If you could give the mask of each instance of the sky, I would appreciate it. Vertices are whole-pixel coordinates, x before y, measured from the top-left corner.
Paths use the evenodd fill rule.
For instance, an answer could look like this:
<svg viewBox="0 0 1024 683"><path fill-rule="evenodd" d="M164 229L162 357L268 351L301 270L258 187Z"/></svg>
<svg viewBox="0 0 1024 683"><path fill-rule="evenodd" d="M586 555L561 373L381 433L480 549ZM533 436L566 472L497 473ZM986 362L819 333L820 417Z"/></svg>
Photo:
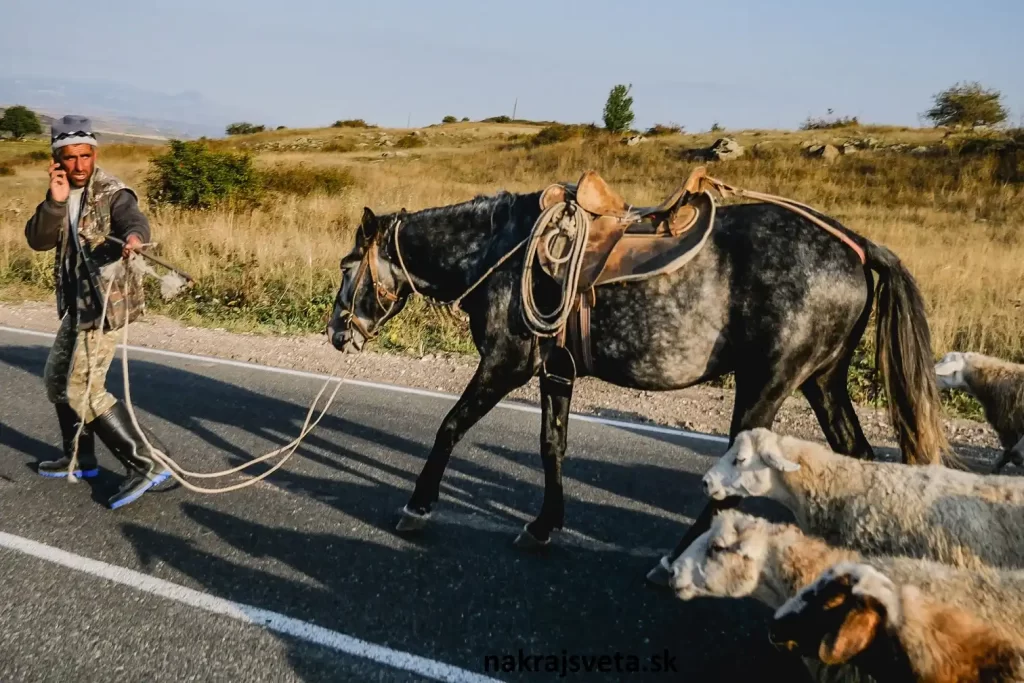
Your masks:
<svg viewBox="0 0 1024 683"><path fill-rule="evenodd" d="M357 117L382 126L429 125L448 115L473 119L506 114L528 119L600 123L608 91L617 83L631 84L636 128L671 122L695 133L717 123L727 128L795 128L809 116L858 116L861 122L919 126L936 93L958 81L974 80L1001 91L1014 123L1024 121L1024 0L860 0L836 3L822 0L733 0L726 2L655 0L505 3L463 0L346 2L323 0L180 0L176 2L31 0L5 0L0 25L0 75L27 77L100 78L163 93L198 92L246 120L271 126L312 127Z"/></svg>

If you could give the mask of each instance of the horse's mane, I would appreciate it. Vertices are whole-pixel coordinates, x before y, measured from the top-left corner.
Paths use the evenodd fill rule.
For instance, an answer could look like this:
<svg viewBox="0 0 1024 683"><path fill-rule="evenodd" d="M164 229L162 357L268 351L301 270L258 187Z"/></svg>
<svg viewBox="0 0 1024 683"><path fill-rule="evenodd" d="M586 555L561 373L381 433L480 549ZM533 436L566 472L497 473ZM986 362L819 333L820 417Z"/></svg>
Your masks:
<svg viewBox="0 0 1024 683"><path fill-rule="evenodd" d="M511 206L522 198L534 195L539 195L540 191L525 193L515 193L502 190L493 194L480 194L468 200L444 206L429 207L415 211L407 212L403 220L408 223L416 223L420 221L433 221L462 218L469 214L475 214L479 218L489 217L494 213ZM379 216L383 219L397 216L399 212L393 212Z"/></svg>

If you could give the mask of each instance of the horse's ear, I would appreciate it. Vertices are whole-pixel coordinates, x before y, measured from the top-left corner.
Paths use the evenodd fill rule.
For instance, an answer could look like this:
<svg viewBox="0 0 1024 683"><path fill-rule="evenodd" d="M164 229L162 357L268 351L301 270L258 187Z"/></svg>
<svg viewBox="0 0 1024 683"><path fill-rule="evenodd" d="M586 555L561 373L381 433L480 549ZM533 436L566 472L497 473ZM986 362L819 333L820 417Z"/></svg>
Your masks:
<svg viewBox="0 0 1024 683"><path fill-rule="evenodd" d="M360 224L360 233L366 238L370 238L376 233L378 225L378 221L377 217L369 207L364 206L364 209Z"/></svg>
<svg viewBox="0 0 1024 683"><path fill-rule="evenodd" d="M361 225L367 227L376 223L376 216L373 212L369 207L364 206L363 215L362 214Z"/></svg>

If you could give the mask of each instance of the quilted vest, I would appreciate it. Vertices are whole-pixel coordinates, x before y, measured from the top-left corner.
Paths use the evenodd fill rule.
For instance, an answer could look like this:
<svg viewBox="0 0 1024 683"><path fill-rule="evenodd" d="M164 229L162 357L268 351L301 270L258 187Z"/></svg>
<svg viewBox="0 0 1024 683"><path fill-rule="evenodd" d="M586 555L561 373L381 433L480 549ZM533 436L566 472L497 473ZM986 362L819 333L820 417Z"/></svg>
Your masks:
<svg viewBox="0 0 1024 683"><path fill-rule="evenodd" d="M127 317L129 323L144 313L143 273L129 267L129 279L127 293L125 289L123 264L120 259L121 247L106 240L111 231L111 202L115 193L123 189L138 197L133 190L117 178L96 167L85 190L77 227L79 245L86 247L84 254L91 254L87 262L76 259L69 264L64 261L74 256L70 250L70 220L66 213L63 222L62 238L54 264L54 280L56 284L59 315L63 315L70 304L78 307L80 329L90 329L98 324L103 304L103 297L112 278L114 280L107 309L105 329L116 330L123 326ZM77 281L78 302L65 302L61 278L69 272Z"/></svg>

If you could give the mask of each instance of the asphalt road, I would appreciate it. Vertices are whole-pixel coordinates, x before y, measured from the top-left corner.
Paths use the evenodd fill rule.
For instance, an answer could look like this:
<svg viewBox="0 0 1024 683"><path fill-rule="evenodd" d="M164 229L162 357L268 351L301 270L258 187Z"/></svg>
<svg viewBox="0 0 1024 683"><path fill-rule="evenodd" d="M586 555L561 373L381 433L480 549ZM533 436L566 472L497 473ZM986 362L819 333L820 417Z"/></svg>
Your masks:
<svg viewBox="0 0 1024 683"><path fill-rule="evenodd" d="M704 506L698 479L721 450L721 443L572 420L565 473L567 530L544 553L529 554L511 545L521 526L541 507L543 478L539 457L539 414L498 407L471 431L453 454L433 521L416 537L396 534L397 510L405 503L450 400L376 387L346 386L332 408L287 464L264 481L237 492L209 496L177 487L111 512L101 502L115 490L123 470L103 446L97 445L104 476L77 484L40 478L34 463L58 456L59 431L40 381L50 338L0 331L0 681L423 681L431 665L507 681L563 680L561 673L519 669L520 655L635 657L650 670L654 655L670 654L675 671L566 673L568 680L728 681L777 672L794 682L807 680L801 665L771 649L764 631L770 611L752 600L684 602L645 584L644 575ZM296 435L323 380L133 350L130 356L131 396L139 418L165 442L180 465L198 471L221 470L285 444ZM237 618L256 608L290 619L291 631ZM108 389L123 397L120 355L109 372ZM513 671L486 670L487 656L512 657ZM777 507L744 506L774 519L788 518ZM42 545L31 551L16 547L24 538ZM147 589L149 576L171 583ZM222 487L225 479L194 483Z"/></svg>

